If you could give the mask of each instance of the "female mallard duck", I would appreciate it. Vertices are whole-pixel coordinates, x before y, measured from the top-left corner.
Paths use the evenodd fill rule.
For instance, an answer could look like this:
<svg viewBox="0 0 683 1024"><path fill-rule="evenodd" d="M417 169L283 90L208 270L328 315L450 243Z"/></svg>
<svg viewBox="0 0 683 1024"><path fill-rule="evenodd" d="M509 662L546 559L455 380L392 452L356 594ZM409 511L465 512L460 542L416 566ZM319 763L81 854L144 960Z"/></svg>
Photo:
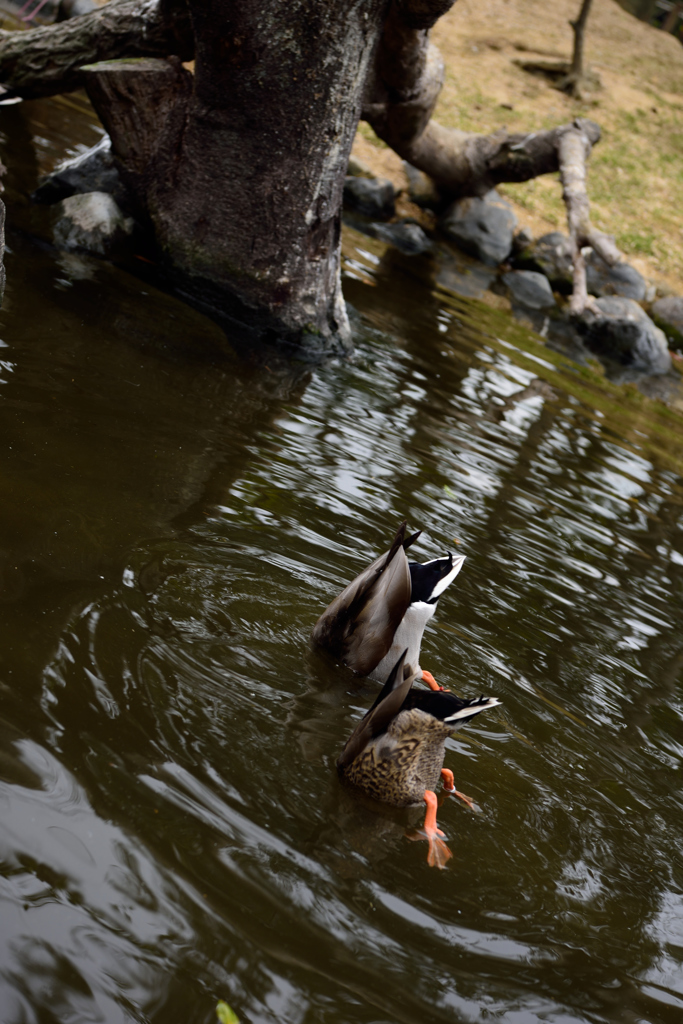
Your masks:
<svg viewBox="0 0 683 1024"><path fill-rule="evenodd" d="M384 683L404 648L408 649L408 663L415 667L415 674L436 691L438 687L431 673L422 670L419 665L421 640L427 621L435 614L437 600L458 574L464 561L464 556L454 557L450 554L426 563L408 562L405 552L419 538L421 530L407 537L405 520L399 527L390 549L356 577L328 607L319 618L313 629L313 641L328 650L356 673Z"/></svg>
<svg viewBox="0 0 683 1024"><path fill-rule="evenodd" d="M341 778L375 799L399 807L413 806L425 801L427 809L423 833L429 841L428 864L442 868L451 855L436 824L437 799L434 790L441 777L447 792L457 795L471 805L471 801L454 789L452 771L443 768L446 738L479 713L500 703L497 698L461 699L447 691L413 690L411 686L418 675L406 661L406 649L394 667L376 701L353 731L336 764Z"/></svg>

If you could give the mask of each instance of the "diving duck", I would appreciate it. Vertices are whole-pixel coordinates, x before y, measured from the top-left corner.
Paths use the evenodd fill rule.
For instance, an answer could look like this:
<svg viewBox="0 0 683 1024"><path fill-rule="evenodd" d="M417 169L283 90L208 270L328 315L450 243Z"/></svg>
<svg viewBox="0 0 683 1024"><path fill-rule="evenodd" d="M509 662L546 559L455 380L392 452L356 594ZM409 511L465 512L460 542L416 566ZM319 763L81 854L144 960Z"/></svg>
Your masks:
<svg viewBox="0 0 683 1024"><path fill-rule="evenodd" d="M436 823L437 798L434 791L441 777L446 793L457 795L472 807L472 802L454 788L452 771L443 767L446 739L479 713L501 703L497 698L461 699L447 691L413 690L412 685L418 674L407 661L407 648L398 659L376 701L354 729L337 762L337 769L341 779L379 801L398 807L416 806L423 801L428 805L422 834L429 842L428 862L430 866L444 867L451 854Z"/></svg>
<svg viewBox="0 0 683 1024"><path fill-rule="evenodd" d="M399 527L389 550L358 575L332 602L322 614L313 628L313 641L326 649L358 675L366 675L383 684L402 651L407 647L409 664L414 665L415 673L433 690L440 689L431 673L419 667L420 646L426 623L435 613L437 601L459 572L465 560L464 556L453 557L450 552L446 556L422 563L408 561L406 551L419 537L422 531L406 536L407 524L404 520Z"/></svg>

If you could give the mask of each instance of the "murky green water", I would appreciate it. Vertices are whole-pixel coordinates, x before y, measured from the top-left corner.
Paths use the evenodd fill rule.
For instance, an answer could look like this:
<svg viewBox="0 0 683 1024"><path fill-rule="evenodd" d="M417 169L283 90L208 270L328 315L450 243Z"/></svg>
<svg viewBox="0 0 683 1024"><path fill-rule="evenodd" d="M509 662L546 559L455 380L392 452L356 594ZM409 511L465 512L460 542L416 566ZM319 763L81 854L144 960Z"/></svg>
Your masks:
<svg viewBox="0 0 683 1024"><path fill-rule="evenodd" d="M209 1024L220 997L253 1024L370 1024L374 1022L600 1022L678 1024L683 1018L683 698L682 422L631 396L620 411L613 391L576 371L492 314L429 289L428 264L412 263L353 233L348 236L346 294L361 316L356 361L308 371L183 355L186 342L206 350L219 335L205 320L119 269L53 252L38 242L47 214L25 205L36 175L72 145L96 140L88 115L79 99L0 109L11 217L7 307L0 314L0 864L0 1018L4 1024L71 1022ZM505 704L449 741L446 762L481 813L449 801L439 814L454 856L444 873L427 868L425 845L404 840L405 822L358 807L335 781L334 762L346 736L377 690L309 652L308 635L318 612L352 575L383 549L402 517L425 531L417 553L425 560L458 543L468 560L424 639L422 663L460 694L496 694Z"/></svg>

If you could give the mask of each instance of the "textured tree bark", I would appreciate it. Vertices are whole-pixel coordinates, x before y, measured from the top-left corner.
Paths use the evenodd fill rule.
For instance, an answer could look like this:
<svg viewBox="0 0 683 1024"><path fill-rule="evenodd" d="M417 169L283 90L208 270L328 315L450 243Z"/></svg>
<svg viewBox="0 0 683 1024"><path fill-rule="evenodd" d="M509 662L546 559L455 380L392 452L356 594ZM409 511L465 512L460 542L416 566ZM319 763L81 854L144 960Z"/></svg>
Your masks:
<svg viewBox="0 0 683 1024"><path fill-rule="evenodd" d="M152 227L162 258L179 292L251 341L279 339L316 354L348 347L349 329L340 286L340 208L348 157L361 110L378 135L400 155L433 178L445 198L484 194L500 182L525 180L561 169L575 258L575 306L585 305L585 266L582 271L581 245L591 244L611 263L620 257L612 242L589 226L584 163L601 132L590 120L526 135L480 135L445 129L431 119L443 80L443 63L428 37L430 27L453 5L451 0L239 0L117 0L102 9L58 26L0 35L0 78L17 96L41 96L86 84L92 101L110 135L117 165L138 206L138 216ZM191 55L196 59L194 77L180 63Z"/></svg>
<svg viewBox="0 0 683 1024"><path fill-rule="evenodd" d="M280 0L190 0L196 44L194 77L165 61L130 61L89 66L85 73L90 98L111 135L114 155L152 222L160 250L179 291L250 339L279 339L315 353L348 347L349 327L340 285L340 216L343 181L360 112L363 86L381 29L384 0L358 0L353 5L307 0L289 0L285 16Z"/></svg>
<svg viewBox="0 0 683 1024"><path fill-rule="evenodd" d="M578 81L584 76L584 52L585 30L586 25L592 4L592 0L583 0L578 18L574 21L569 21L574 34L574 47L571 67L569 75Z"/></svg>
<svg viewBox="0 0 683 1024"><path fill-rule="evenodd" d="M139 219L149 217L157 182L169 172L169 167L177 158L193 86L193 76L182 65L179 59L138 58L85 65L81 70L88 93L110 137L114 154L124 183L135 200Z"/></svg>
<svg viewBox="0 0 683 1024"><path fill-rule="evenodd" d="M0 31L0 82L10 96L18 96L28 99L71 91L83 86L82 66L97 60L147 56L162 57L177 53L184 61L194 57L194 41L189 13L184 2L170 2L166 0L117 0L89 14L57 24L19 32Z"/></svg>

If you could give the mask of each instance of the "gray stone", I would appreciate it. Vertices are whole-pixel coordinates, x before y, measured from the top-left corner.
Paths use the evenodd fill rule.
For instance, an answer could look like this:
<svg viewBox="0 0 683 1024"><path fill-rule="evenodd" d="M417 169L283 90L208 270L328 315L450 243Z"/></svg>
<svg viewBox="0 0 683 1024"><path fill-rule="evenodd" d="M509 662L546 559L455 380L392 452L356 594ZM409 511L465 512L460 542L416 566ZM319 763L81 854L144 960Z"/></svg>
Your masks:
<svg viewBox="0 0 683 1024"><path fill-rule="evenodd" d="M97 192L104 192L113 195L117 202L125 205L126 191L120 179L118 171L115 165L109 137L105 135L100 142L79 156L62 162L54 170L44 177L32 196L33 201L46 204L52 204L73 195Z"/></svg>
<svg viewBox="0 0 683 1024"><path fill-rule="evenodd" d="M573 264L568 236L560 232L552 232L545 235L516 255L512 262L515 268L535 271L545 274L554 290L569 295L573 290ZM591 251L586 258L587 287L589 294L600 297L613 295L643 301L646 295L647 287L645 280L636 269L626 263L620 263L611 268L597 253Z"/></svg>
<svg viewBox="0 0 683 1024"><path fill-rule="evenodd" d="M388 219L395 214L395 192L393 184L388 179L370 179L359 177L346 176L344 190L344 204L350 208L370 217L382 219Z"/></svg>
<svg viewBox="0 0 683 1024"><path fill-rule="evenodd" d="M455 241L459 247L489 265L493 266L505 260L511 252L514 227L517 223L517 219L511 207L494 189L483 197L468 197L455 201L445 213L441 225L446 234Z"/></svg>
<svg viewBox="0 0 683 1024"><path fill-rule="evenodd" d="M573 290L573 264L568 236L560 232L551 232L539 238L536 242L524 249L511 262L516 269L534 271L544 274L548 279L553 289L563 294L570 294Z"/></svg>
<svg viewBox="0 0 683 1024"><path fill-rule="evenodd" d="M514 270L502 275L502 281L510 295L512 301L522 306L532 309L546 309L557 305L548 280L543 274L534 271Z"/></svg>
<svg viewBox="0 0 683 1024"><path fill-rule="evenodd" d="M562 314L555 313L547 318L547 329L539 331L545 337L547 346L554 351L558 352L582 366L588 366L590 360L595 358L585 344L574 319Z"/></svg>
<svg viewBox="0 0 683 1024"><path fill-rule="evenodd" d="M588 293L600 297L613 295L632 299L639 302L643 301L646 296L647 286L644 278L635 268L626 263L619 263L610 267L597 253L591 251L586 260L587 287Z"/></svg>
<svg viewBox="0 0 683 1024"><path fill-rule="evenodd" d="M362 177L375 180L376 176L371 169L365 162L350 154L347 166L347 175L355 177Z"/></svg>
<svg viewBox="0 0 683 1024"><path fill-rule="evenodd" d="M481 298L490 288L496 277L496 271L467 255L458 251L447 245L439 245L436 251L436 281L438 285L446 290L462 297Z"/></svg>
<svg viewBox="0 0 683 1024"><path fill-rule="evenodd" d="M98 267L98 262L96 258L86 253L62 250L58 255L56 261L68 281L87 281L95 279Z"/></svg>
<svg viewBox="0 0 683 1024"><path fill-rule="evenodd" d="M606 296L595 300L601 315L596 315L587 309L578 325L589 348L600 356L614 361L641 373L650 374L665 374L671 369L671 359L665 335L635 301L627 298Z"/></svg>
<svg viewBox="0 0 683 1024"><path fill-rule="evenodd" d="M86 194L71 196L61 201L60 217L54 227L54 238L57 245L69 249L82 249L105 256L133 230L134 223L132 219L124 216L114 199L109 195L100 191Z"/></svg>
<svg viewBox="0 0 683 1024"><path fill-rule="evenodd" d="M683 408L683 392L680 374L661 375L643 378L638 381L638 389L648 397L663 403L680 412Z"/></svg>
<svg viewBox="0 0 683 1024"><path fill-rule="evenodd" d="M430 250L433 244L420 226L412 221L408 220L390 224L373 223L367 228L374 237L395 247L407 255L416 255L424 253Z"/></svg>
<svg viewBox="0 0 683 1024"><path fill-rule="evenodd" d="M441 203L441 198L433 181L427 174L411 165L407 161L403 161L403 166L409 182L409 194L412 201L424 208L436 208Z"/></svg>
<svg viewBox="0 0 683 1024"><path fill-rule="evenodd" d="M533 244L534 240L533 234L528 227L524 226L513 236L513 252L522 252Z"/></svg>
<svg viewBox="0 0 683 1024"><path fill-rule="evenodd" d="M654 320L672 341L679 345L683 343L683 297L677 296L668 296L657 300L651 306L651 313Z"/></svg>

